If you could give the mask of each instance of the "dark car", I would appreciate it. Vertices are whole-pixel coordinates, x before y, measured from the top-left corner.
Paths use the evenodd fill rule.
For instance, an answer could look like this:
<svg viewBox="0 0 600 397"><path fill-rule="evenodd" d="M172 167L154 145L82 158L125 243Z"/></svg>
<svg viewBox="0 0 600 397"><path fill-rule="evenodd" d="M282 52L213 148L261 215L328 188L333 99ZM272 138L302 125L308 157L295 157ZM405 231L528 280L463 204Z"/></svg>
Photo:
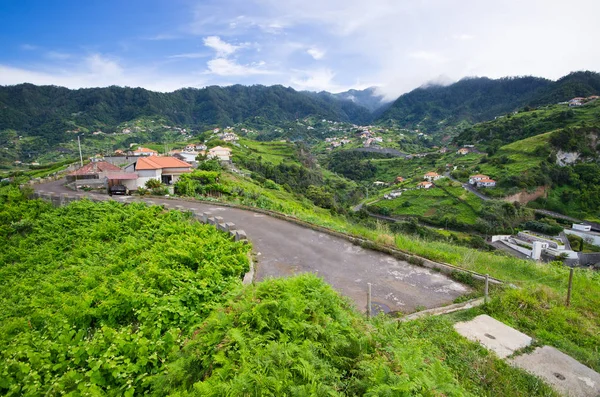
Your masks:
<svg viewBox="0 0 600 397"><path fill-rule="evenodd" d="M109 188L109 195L127 195L128 193L128 189L123 185L114 185Z"/></svg>

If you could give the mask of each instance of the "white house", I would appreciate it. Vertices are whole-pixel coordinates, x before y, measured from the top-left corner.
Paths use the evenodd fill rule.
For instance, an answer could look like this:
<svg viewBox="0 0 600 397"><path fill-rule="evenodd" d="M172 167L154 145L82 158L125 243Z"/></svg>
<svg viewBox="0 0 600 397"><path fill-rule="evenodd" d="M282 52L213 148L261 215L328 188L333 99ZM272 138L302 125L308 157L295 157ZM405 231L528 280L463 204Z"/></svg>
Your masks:
<svg viewBox="0 0 600 397"><path fill-rule="evenodd" d="M134 166L135 171L138 175L137 183L137 187L141 187L145 186L146 182L151 179L155 179L160 181L165 184L170 185L176 183L180 176L182 174L191 172L191 165L181 160L171 157L163 157L154 156L148 157L139 158Z"/></svg>
<svg viewBox="0 0 600 397"><path fill-rule="evenodd" d="M443 177L435 172L429 172L424 175L424 179L428 181L429 182L433 182Z"/></svg>
<svg viewBox="0 0 600 397"><path fill-rule="evenodd" d="M402 190L394 190L389 193L384 195L384 198L387 199L391 200L400 197L402 194Z"/></svg>
<svg viewBox="0 0 600 397"><path fill-rule="evenodd" d="M433 187L433 183L426 181L422 181L424 182L420 182L417 186L418 189L428 189Z"/></svg>
<svg viewBox="0 0 600 397"><path fill-rule="evenodd" d="M208 158L213 158L218 159L221 161L230 161L231 151L232 150L226 147L216 146L218 147L211 148L208 152Z"/></svg>
<svg viewBox="0 0 600 397"><path fill-rule="evenodd" d="M458 149L457 154L464 155L468 154L471 151L467 148L463 147L463 148Z"/></svg>
<svg viewBox="0 0 600 397"><path fill-rule="evenodd" d="M484 179L489 179L489 176L481 174L477 174L469 177L469 184L474 185L478 184L476 183Z"/></svg>
<svg viewBox="0 0 600 397"><path fill-rule="evenodd" d="M485 178L476 182L478 188L479 187L495 187L496 183L496 181L489 178Z"/></svg>

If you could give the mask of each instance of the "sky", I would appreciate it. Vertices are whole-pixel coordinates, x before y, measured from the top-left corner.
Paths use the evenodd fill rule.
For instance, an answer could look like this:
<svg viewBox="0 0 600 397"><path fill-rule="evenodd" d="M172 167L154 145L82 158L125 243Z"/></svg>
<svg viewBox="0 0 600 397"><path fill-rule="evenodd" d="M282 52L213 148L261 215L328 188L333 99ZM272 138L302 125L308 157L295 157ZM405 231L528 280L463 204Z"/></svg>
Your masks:
<svg viewBox="0 0 600 397"><path fill-rule="evenodd" d="M391 99L428 82L448 83L469 76L501 77L531 75L555 79L577 70L600 71L600 53L597 42L600 32L600 0L594 0L359 0L0 0L0 86L26 82L42 85L52 84L74 88L116 85L170 91L185 87L240 84L280 84L302 90L338 92L377 86L381 94Z"/></svg>

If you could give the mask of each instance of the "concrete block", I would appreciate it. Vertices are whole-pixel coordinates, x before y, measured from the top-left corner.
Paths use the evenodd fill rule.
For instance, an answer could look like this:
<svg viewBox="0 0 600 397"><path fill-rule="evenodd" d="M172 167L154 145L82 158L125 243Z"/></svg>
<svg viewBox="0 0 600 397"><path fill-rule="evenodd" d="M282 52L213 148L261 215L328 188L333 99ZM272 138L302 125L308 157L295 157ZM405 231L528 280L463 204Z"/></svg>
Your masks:
<svg viewBox="0 0 600 397"><path fill-rule="evenodd" d="M240 230L236 230L235 241L247 240L247 236L245 232L246 231Z"/></svg>
<svg viewBox="0 0 600 397"><path fill-rule="evenodd" d="M202 214L202 218L201 218L203 223L208 223L209 218L213 217L212 216L212 213L208 212L203 212Z"/></svg>
<svg viewBox="0 0 600 397"><path fill-rule="evenodd" d="M175 208L176 210L184 212L182 211L185 211L184 207L180 205L176 205Z"/></svg>
<svg viewBox="0 0 600 397"><path fill-rule="evenodd" d="M223 217L217 216L214 217L214 218L217 224L225 223L224 222L224 221Z"/></svg>
<svg viewBox="0 0 600 397"><path fill-rule="evenodd" d="M208 219L207 223L211 225L215 225L217 224L217 220L216 222L215 217L212 217L208 218Z"/></svg>
<svg viewBox="0 0 600 397"><path fill-rule="evenodd" d="M229 232L235 230L236 228L235 224L231 222L227 222L224 224L226 227L226 231Z"/></svg>
<svg viewBox="0 0 600 397"><path fill-rule="evenodd" d="M532 342L532 338L486 315L480 315L469 321L456 323L454 327L458 333L470 340L478 342L488 349L494 351L501 359L509 356L519 349L529 346Z"/></svg>
<svg viewBox="0 0 600 397"><path fill-rule="evenodd" d="M513 358L508 362L512 365L523 369L541 378L562 394L566 396L581 397L595 397L600 396L600 374L591 369L569 356L552 347L546 346L536 348L532 353Z"/></svg>
<svg viewBox="0 0 600 397"><path fill-rule="evenodd" d="M235 230L230 230L229 233L230 237L234 239L235 239L237 234Z"/></svg>
<svg viewBox="0 0 600 397"><path fill-rule="evenodd" d="M60 205L63 206L68 204L69 202L69 195L66 193L62 193L60 197Z"/></svg>
<svg viewBox="0 0 600 397"><path fill-rule="evenodd" d="M226 223L219 223L216 225L218 230L223 232L227 232L227 228L225 224Z"/></svg>

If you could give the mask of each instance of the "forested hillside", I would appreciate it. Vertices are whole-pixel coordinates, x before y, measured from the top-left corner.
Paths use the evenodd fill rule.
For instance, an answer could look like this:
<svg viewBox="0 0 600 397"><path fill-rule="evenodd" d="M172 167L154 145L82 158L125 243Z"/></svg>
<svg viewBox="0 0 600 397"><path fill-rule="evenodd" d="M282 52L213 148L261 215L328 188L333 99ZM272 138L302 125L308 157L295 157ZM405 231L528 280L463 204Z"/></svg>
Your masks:
<svg viewBox="0 0 600 397"><path fill-rule="evenodd" d="M455 125L463 121L473 123L490 120L497 116L515 111L529 105L539 106L565 101L577 96L587 96L600 93L600 74L593 72L574 72L555 82L546 79L534 77L519 77L503 78L495 80L487 78L465 78L454 84L447 86L434 86L421 87L399 97L377 120L381 122L392 119L407 127L418 128L430 132L440 131L449 126Z"/></svg>
<svg viewBox="0 0 600 397"><path fill-rule="evenodd" d="M339 100L334 97L326 97L311 95L281 86L246 86L236 85L228 87L213 86L201 89L183 89L170 93L158 93L139 88L114 87L71 90L62 87L21 84L22 85L0 87L0 131L10 129L17 131L21 135L42 137L40 144L49 146L71 139L65 132L79 127L110 132L120 123L144 116L159 116L179 125L196 126L225 126L260 116L274 123L293 120L311 115L334 120L364 123L370 120L370 112L365 108L357 105L350 101Z"/></svg>

